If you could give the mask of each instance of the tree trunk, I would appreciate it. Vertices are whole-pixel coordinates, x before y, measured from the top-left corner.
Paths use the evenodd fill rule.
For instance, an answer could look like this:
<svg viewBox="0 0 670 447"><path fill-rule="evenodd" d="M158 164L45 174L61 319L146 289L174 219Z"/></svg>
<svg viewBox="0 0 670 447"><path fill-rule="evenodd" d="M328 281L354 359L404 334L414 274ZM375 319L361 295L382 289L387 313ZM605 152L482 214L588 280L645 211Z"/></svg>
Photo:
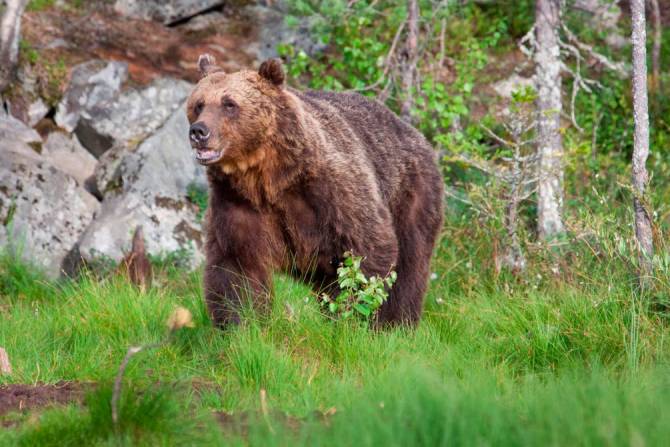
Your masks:
<svg viewBox="0 0 670 447"><path fill-rule="evenodd" d="M649 0L652 18L653 22L654 36L652 52L652 70L653 88L658 90L661 86L660 73L660 56L662 36L662 32L661 15L658 0Z"/></svg>
<svg viewBox="0 0 670 447"><path fill-rule="evenodd" d="M649 126L647 85L645 0L631 0L633 60L633 109L635 126L633 155L632 160L632 180L634 197L633 201L635 220L635 231L640 254L640 281L643 286L647 281L652 269L651 259L653 255L652 224L649 210L646 205L644 197L648 182L648 174L646 168L646 163L649 153Z"/></svg>
<svg viewBox="0 0 670 447"><path fill-rule="evenodd" d="M413 94L412 90L415 83L415 77L418 46L418 21L419 13L418 0L408 0L408 18L407 16L408 32L405 47L402 52L402 90L403 98L401 106L401 118L408 122L411 122L411 113L414 103Z"/></svg>
<svg viewBox="0 0 670 447"><path fill-rule="evenodd" d="M560 15L560 0L537 0L535 23L537 48L535 54L535 62L536 68L535 79L538 96L537 102L538 146L538 232L541 239L548 240L564 231L562 217L563 195L563 161L564 153L560 131L560 117L562 108L561 95L561 67L559 41Z"/></svg>
<svg viewBox="0 0 670 447"><path fill-rule="evenodd" d="M0 22L0 93L5 89L12 80L18 59L18 54L20 33L21 17L29 0L6 0L6 6Z"/></svg>

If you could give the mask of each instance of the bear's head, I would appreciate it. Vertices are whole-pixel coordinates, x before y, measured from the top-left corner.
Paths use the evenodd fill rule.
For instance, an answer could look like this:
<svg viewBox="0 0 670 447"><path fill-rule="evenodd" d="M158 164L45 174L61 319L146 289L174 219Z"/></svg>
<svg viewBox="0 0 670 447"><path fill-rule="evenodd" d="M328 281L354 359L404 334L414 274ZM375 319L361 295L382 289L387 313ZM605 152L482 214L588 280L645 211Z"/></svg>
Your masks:
<svg viewBox="0 0 670 447"><path fill-rule="evenodd" d="M245 70L234 73L226 73L214 63L214 59L208 55L201 55L198 61L198 67L202 77L191 94L187 102L187 115L190 123L189 140L194 151L196 160L203 165L222 165L225 171L227 167L236 166L246 167L248 163L264 151L277 126L277 113L284 101L284 75L280 60L273 59L263 62L258 71Z"/></svg>

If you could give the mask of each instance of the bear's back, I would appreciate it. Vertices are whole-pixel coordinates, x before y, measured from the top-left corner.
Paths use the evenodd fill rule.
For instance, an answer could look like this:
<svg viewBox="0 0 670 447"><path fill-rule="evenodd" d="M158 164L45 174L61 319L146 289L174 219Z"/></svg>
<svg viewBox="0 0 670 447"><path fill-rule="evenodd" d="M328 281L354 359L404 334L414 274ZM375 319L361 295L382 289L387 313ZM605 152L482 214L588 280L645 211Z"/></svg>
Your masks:
<svg viewBox="0 0 670 447"><path fill-rule="evenodd" d="M308 106L307 110L313 114L328 136L339 143L333 146L344 153L354 154L362 150L373 167L382 193L386 199L391 199L402 185L411 182L412 177L426 173L437 174L434 150L420 132L402 120L382 103L365 97L357 93L339 93L323 91L293 92Z"/></svg>

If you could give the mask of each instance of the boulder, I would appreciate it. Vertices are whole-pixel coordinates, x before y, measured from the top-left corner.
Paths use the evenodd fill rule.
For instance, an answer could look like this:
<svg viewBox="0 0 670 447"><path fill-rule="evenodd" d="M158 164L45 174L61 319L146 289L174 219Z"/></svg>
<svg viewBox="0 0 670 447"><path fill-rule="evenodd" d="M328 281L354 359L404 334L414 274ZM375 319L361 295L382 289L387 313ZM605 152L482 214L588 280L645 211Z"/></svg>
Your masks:
<svg viewBox="0 0 670 447"><path fill-rule="evenodd" d="M192 85L184 81L167 78L159 78L148 86L140 89L130 89L121 93L114 101L103 108L97 107L84 111L75 132L82 144L96 157L100 157L112 147L121 146L129 148L135 147L141 142L156 131L183 103L192 89Z"/></svg>
<svg viewBox="0 0 670 447"><path fill-rule="evenodd" d="M100 60L92 60L76 66L72 70L69 84L57 108L55 119L57 125L69 132L74 131L82 115L89 116L99 109L104 109L116 98L128 76L128 65L124 62L108 62Z"/></svg>
<svg viewBox="0 0 670 447"><path fill-rule="evenodd" d="M42 148L42 156L52 165L58 169L74 178L80 185L84 185L87 179L93 175L96 167L97 161L79 142L76 136L58 132L52 132L48 137Z"/></svg>
<svg viewBox="0 0 670 447"><path fill-rule="evenodd" d="M512 75L505 79L500 80L494 83L492 87L498 95L509 100L512 96L512 93L518 90L520 90L526 87L534 87L534 83L533 78L527 77L523 77L515 73L512 74Z"/></svg>
<svg viewBox="0 0 670 447"><path fill-rule="evenodd" d="M622 10L620 5L611 0L576 0L572 6L574 8L585 12L591 15L589 26L599 33L605 34L605 41L611 49L620 50L630 43L628 37L622 34L622 30L619 26L619 22L622 16Z"/></svg>
<svg viewBox="0 0 670 447"><path fill-rule="evenodd" d="M162 127L132 150L116 148L101 158L99 164L112 163L112 169L97 169L96 176L103 172L108 176L105 180L99 180L104 197L101 211L83 235L79 247L82 258L93 265L98 258L110 259L118 263L130 249L133 230L140 224L143 228L147 253L158 255L182 250L186 254L187 264L193 268L203 260L202 248L203 238L197 207L189 201L187 192L190 185L195 184L203 187L206 183L204 169L195 162L187 138L189 126L182 103ZM112 162L109 154L115 155Z"/></svg>
<svg viewBox="0 0 670 447"><path fill-rule="evenodd" d="M257 42L248 49L250 53L255 53L257 61L261 61L278 56L277 48L279 44L290 45L298 51L304 51L309 56L325 50L326 44L316 38L312 31L320 18L314 16L310 17L301 17L290 23L286 21L286 7L281 1L271 6L265 6L261 4L245 7L243 12L254 25L258 33Z"/></svg>
<svg viewBox="0 0 670 447"><path fill-rule="evenodd" d="M21 121L6 113L0 113L0 148L22 152L27 148L31 151L30 147L38 147L42 144L42 140L39 134L33 129L25 124Z"/></svg>
<svg viewBox="0 0 670 447"><path fill-rule="evenodd" d="M56 278L61 274L63 264L100 206L97 200L80 186L74 178L57 169L39 155L29 155L30 148L26 146L22 149L0 150L0 241L4 240L5 247L41 268L49 277Z"/></svg>
<svg viewBox="0 0 670 447"><path fill-rule="evenodd" d="M156 21L168 25L185 20L198 14L218 6L222 6L225 2L221 0L116 0L114 7L115 11L121 15L131 18Z"/></svg>
<svg viewBox="0 0 670 447"><path fill-rule="evenodd" d="M48 114L49 108L45 102L41 98L37 98L29 104L27 112L28 124L33 127Z"/></svg>

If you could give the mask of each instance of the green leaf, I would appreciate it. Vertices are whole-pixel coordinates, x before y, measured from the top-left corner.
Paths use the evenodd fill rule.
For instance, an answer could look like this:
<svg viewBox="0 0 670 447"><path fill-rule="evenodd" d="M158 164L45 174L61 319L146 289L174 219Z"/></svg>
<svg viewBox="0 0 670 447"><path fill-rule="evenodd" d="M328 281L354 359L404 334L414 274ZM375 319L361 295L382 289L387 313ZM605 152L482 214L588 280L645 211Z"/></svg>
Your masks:
<svg viewBox="0 0 670 447"><path fill-rule="evenodd" d="M370 309L365 306L361 304L358 303L353 306L356 311L365 316L368 317L371 313Z"/></svg>

